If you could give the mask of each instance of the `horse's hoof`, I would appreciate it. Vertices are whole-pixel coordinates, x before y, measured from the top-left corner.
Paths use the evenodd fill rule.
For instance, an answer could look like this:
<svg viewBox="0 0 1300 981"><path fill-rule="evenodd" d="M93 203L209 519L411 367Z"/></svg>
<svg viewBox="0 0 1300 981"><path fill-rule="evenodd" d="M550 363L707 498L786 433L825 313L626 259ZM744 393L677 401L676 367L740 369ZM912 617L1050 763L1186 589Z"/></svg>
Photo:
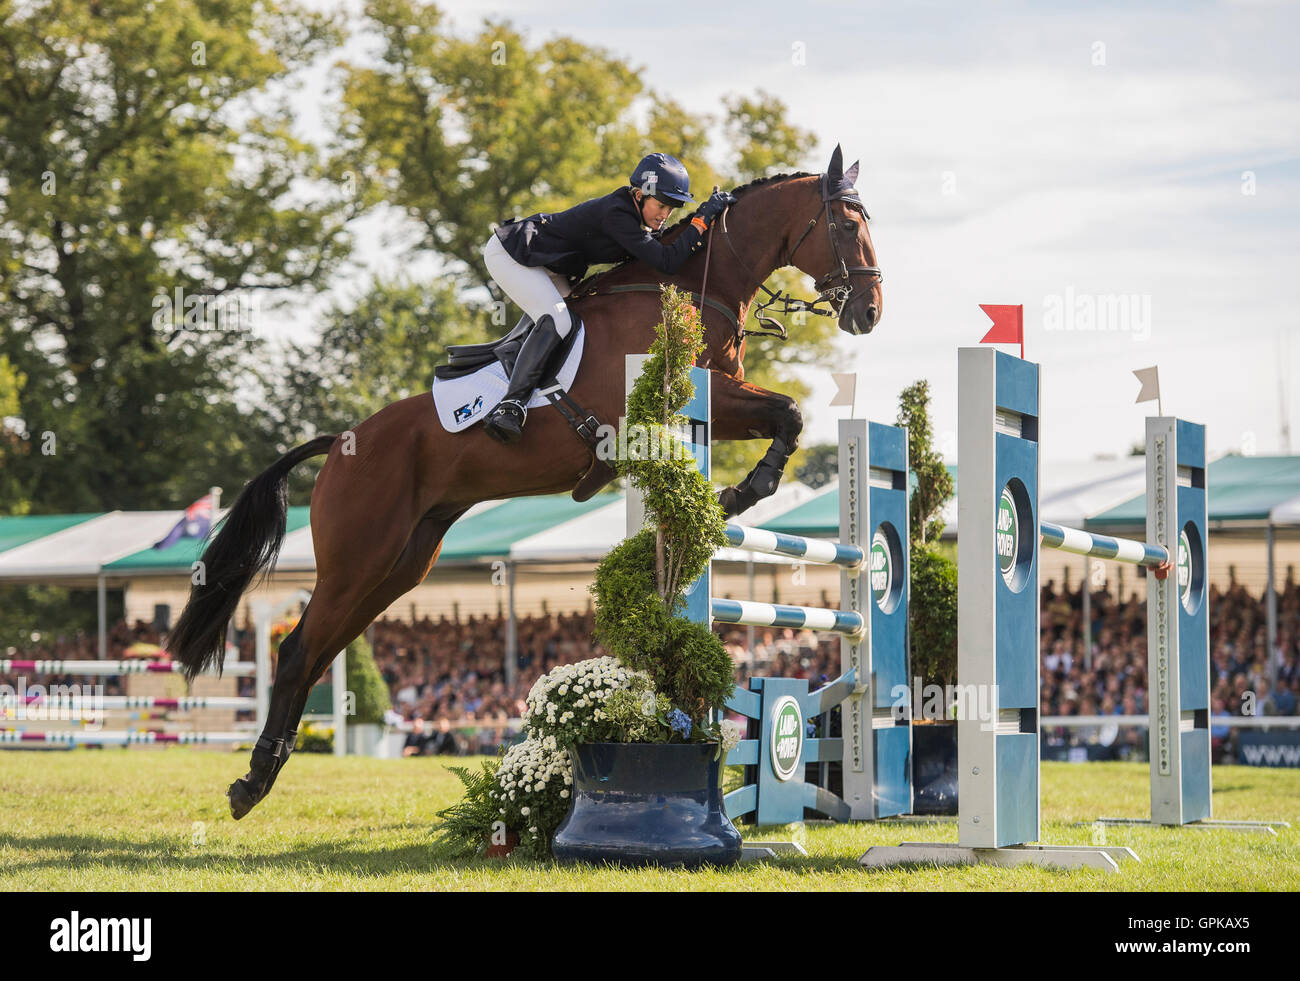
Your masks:
<svg viewBox="0 0 1300 981"><path fill-rule="evenodd" d="M255 806L258 801L248 790L245 781L241 779L231 784L227 792L232 817L237 821L244 816Z"/></svg>
<svg viewBox="0 0 1300 981"><path fill-rule="evenodd" d="M724 519L729 519L737 515L740 511L740 504L738 491L734 486L730 486L720 491L718 497L718 501L723 513Z"/></svg>

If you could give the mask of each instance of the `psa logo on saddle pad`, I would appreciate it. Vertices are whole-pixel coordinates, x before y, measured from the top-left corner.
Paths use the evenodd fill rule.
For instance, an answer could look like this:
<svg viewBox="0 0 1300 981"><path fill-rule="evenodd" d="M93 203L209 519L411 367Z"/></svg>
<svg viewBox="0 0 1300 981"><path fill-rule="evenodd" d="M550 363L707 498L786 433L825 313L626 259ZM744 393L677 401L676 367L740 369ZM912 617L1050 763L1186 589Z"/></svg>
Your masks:
<svg viewBox="0 0 1300 981"><path fill-rule="evenodd" d="M456 422L461 423L469 419L480 413L483 409L484 399L482 395L478 395L472 403L467 403L455 409L454 416Z"/></svg>

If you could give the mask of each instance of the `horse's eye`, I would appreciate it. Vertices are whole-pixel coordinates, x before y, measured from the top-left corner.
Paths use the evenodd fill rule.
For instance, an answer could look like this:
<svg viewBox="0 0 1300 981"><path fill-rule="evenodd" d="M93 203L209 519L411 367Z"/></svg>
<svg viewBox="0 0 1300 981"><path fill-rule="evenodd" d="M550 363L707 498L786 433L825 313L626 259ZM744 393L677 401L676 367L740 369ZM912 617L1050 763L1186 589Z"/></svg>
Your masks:
<svg viewBox="0 0 1300 981"><path fill-rule="evenodd" d="M845 220L843 224L846 230L852 235L856 236L857 230L857 223L850 220Z"/></svg>

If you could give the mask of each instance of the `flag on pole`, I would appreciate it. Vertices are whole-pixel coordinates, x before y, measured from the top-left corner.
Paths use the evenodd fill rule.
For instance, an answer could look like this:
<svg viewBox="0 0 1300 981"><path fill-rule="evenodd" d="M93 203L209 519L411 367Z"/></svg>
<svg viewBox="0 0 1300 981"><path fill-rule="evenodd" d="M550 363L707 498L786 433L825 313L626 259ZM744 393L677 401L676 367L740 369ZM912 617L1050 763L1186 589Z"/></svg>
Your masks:
<svg viewBox="0 0 1300 981"><path fill-rule="evenodd" d="M830 406L846 405L855 406L856 378L856 373L832 373L831 376L837 387L837 392L830 402Z"/></svg>
<svg viewBox="0 0 1300 981"><path fill-rule="evenodd" d="M172 528L165 538L154 544L153 549L168 549L183 538L204 539L210 530L213 513L213 495L210 493L200 498L186 509L184 517Z"/></svg>
<svg viewBox="0 0 1300 981"><path fill-rule="evenodd" d="M1135 404L1153 400L1158 402L1158 415L1163 415L1158 373L1158 366L1152 366L1147 368L1134 370L1133 372L1140 382L1142 387L1136 399Z"/></svg>
<svg viewBox="0 0 1300 981"><path fill-rule="evenodd" d="M1020 358L1024 360L1023 305L1009 305L979 304L980 307L994 323L979 343L1017 343L1020 347Z"/></svg>

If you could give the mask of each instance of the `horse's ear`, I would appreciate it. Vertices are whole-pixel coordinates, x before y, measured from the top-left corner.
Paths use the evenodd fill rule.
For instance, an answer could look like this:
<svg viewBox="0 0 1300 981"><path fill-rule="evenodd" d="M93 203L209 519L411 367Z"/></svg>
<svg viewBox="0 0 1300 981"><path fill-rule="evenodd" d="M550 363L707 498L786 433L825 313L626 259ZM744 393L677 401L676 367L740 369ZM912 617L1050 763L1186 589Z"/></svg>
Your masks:
<svg viewBox="0 0 1300 981"><path fill-rule="evenodd" d="M843 177L842 164L842 151L840 145L837 144L827 169L827 176L832 185L838 182Z"/></svg>
<svg viewBox="0 0 1300 981"><path fill-rule="evenodd" d="M844 175L843 184L847 187L854 187L859 173L859 167L860 161L855 161Z"/></svg>

